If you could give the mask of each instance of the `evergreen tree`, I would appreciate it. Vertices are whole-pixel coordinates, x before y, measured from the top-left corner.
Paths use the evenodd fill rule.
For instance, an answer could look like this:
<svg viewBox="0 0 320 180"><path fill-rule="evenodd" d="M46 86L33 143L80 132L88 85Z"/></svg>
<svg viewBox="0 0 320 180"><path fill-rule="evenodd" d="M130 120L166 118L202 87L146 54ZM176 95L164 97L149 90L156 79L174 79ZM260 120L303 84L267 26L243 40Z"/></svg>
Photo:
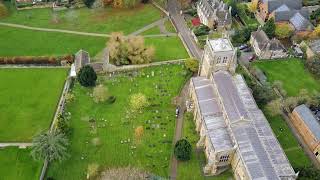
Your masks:
<svg viewBox="0 0 320 180"><path fill-rule="evenodd" d="M274 18L270 18L264 25L263 28L262 28L269 38L273 38L275 35L276 26L275 23Z"/></svg>
<svg viewBox="0 0 320 180"><path fill-rule="evenodd" d="M87 65L83 67L82 67L79 72L78 75L78 80L82 86L86 87L95 86L95 83L97 79L97 76L94 70L91 66Z"/></svg>

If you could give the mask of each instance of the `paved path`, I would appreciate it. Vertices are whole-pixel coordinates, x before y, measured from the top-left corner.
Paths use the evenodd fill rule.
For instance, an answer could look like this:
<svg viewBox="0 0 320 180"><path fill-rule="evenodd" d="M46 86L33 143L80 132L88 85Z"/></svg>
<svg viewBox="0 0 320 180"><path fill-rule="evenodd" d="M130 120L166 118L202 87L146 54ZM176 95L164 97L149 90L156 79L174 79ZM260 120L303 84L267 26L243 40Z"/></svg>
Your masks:
<svg viewBox="0 0 320 180"><path fill-rule="evenodd" d="M31 144L33 143L23 143L19 142L21 143L17 142L13 142L15 143L7 142L9 143L0 143L0 148L8 147L13 146L21 148L25 148L33 145Z"/></svg>
<svg viewBox="0 0 320 180"><path fill-rule="evenodd" d="M131 36L138 35L145 31L146 31L156 26L160 26L164 24L164 22L168 20L168 17L164 17L166 18L163 18L152 23L147 25L140 29L128 35Z"/></svg>
<svg viewBox="0 0 320 180"><path fill-rule="evenodd" d="M178 117L176 121L175 135L174 140L174 144L179 140L181 139L183 128L184 113L186 110L185 102L188 95L189 84L190 82L188 81L184 86L182 90L181 91L180 95L178 98L178 103L177 103L180 107L180 111ZM178 162L174 155L171 159L170 174L170 179L176 179L177 173Z"/></svg>
<svg viewBox="0 0 320 180"><path fill-rule="evenodd" d="M201 49L199 48L191 35L191 33L189 29L186 24L184 17L180 14L181 9L179 3L178 4L177 0L169 0L168 3L168 9L170 17L174 25L180 34L189 51L191 54L191 55L200 60L202 56L203 53Z"/></svg>
<svg viewBox="0 0 320 180"><path fill-rule="evenodd" d="M41 28L28 26L22 25L17 24L7 23L0 22L1 27L2 26L5 26L17 28L33 30L38 31L55 32L65 33L72 34L83 35L88 36L105 37L110 37L110 35L108 34L92 33L84 32L74 31L59 29Z"/></svg>

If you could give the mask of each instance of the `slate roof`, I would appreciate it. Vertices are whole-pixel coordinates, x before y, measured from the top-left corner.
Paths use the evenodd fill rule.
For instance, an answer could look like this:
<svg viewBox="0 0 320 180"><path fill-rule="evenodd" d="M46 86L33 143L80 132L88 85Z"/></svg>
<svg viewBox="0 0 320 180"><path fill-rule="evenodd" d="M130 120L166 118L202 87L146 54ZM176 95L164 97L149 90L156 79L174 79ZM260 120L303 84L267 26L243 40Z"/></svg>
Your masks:
<svg viewBox="0 0 320 180"><path fill-rule="evenodd" d="M320 138L320 125L318 121L314 116L310 109L305 105L303 104L304 105L297 106L294 110L300 117L308 127L313 134L317 139L319 142Z"/></svg>
<svg viewBox="0 0 320 180"><path fill-rule="evenodd" d="M302 8L302 0L263 0L262 2L267 4L268 8L268 13L270 13L274 11L280 7L284 5L285 5L289 8L291 9L295 9L297 10Z"/></svg>
<svg viewBox="0 0 320 180"><path fill-rule="evenodd" d="M258 29L258 30L252 33L252 36L257 42L260 50L263 51L269 50L276 51L286 51L285 47L282 44L278 39L274 38L270 40L266 34L262 29Z"/></svg>
<svg viewBox="0 0 320 180"><path fill-rule="evenodd" d="M262 112L257 106L252 96L250 91L241 75L237 75L233 76L225 71L218 71L213 74L213 79L211 80L201 77L192 78L193 85L196 90L197 97L203 101L198 101L199 104L205 100L205 96L209 100L213 100L216 104L211 107L213 113L204 117L204 122L207 131L206 133L210 139L213 147L219 150L230 149L236 147L247 171L250 179L262 179L279 180L283 177L294 177L295 173L286 156L271 129L271 128ZM215 112L220 112L228 117L222 116ZM208 90L198 91L204 87ZM216 92L214 87L216 87Z"/></svg>
<svg viewBox="0 0 320 180"><path fill-rule="evenodd" d="M198 3L198 5L202 10L205 15L208 19L214 16L216 16L218 19L218 24L220 23L224 23L228 24L232 22L231 16L229 12L229 8L227 4L226 5L223 1L217 0L200 0ZM217 12L216 13L216 14L213 13Z"/></svg>
<svg viewBox="0 0 320 180"><path fill-rule="evenodd" d="M290 21L293 26L294 26L296 30L300 31L311 30L313 29L313 26L308 19L307 19L299 12L296 13L291 17L289 21Z"/></svg>
<svg viewBox="0 0 320 180"><path fill-rule="evenodd" d="M320 53L320 39L316 40L315 40L310 43L310 47L314 52L319 53Z"/></svg>
<svg viewBox="0 0 320 180"><path fill-rule="evenodd" d="M75 67L76 71L81 70L79 69L87 64L90 63L90 56L88 52L81 49L81 50L78 51L75 55Z"/></svg>

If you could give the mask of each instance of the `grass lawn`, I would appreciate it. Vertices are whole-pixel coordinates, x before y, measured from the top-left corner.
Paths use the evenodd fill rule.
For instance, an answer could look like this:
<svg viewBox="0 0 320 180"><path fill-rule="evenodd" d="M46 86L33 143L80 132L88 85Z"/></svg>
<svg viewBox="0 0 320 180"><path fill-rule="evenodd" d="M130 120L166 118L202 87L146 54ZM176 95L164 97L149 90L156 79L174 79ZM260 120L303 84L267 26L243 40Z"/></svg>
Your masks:
<svg viewBox="0 0 320 180"><path fill-rule="evenodd" d="M161 34L160 28L158 26L154 26L154 27L147 30L141 33L140 35L154 35Z"/></svg>
<svg viewBox="0 0 320 180"><path fill-rule="evenodd" d="M285 121L281 116L271 116L266 109L263 109L265 115L268 120L271 127L278 140L286 154L291 164L294 168L308 166L312 165L311 160L305 154L303 150L298 143L298 142L292 133Z"/></svg>
<svg viewBox="0 0 320 180"><path fill-rule="evenodd" d="M181 65L167 65L143 69L135 73L121 74L111 78L109 76L99 77L99 83L104 84L108 89L109 93L115 96L116 100L114 104L96 104L90 96L92 89L85 88L76 83L72 93L75 95L75 101L67 105L67 111L71 113L71 126L73 130L71 137L71 146L70 148L71 158L59 164L58 163L50 165L47 176L57 179L85 179L87 167L91 163L97 163L103 168L113 168L131 166L143 169L151 173L164 177L168 176L170 158L172 153L172 143L175 125L175 107L172 103L186 79L186 69ZM128 111L129 96L138 92L145 94L151 105L141 113L132 113ZM140 141L135 138L134 133L136 127L143 126L144 132ZM100 138L102 144L97 147L92 144L91 140L96 137ZM88 122L93 118L96 122Z"/></svg>
<svg viewBox="0 0 320 180"><path fill-rule="evenodd" d="M24 180L39 179L40 174L42 166L42 162L38 162L33 160L30 155L30 150L28 149L20 149L13 147L7 147L9 148L0 149L0 171L1 177L0 179L7 180Z"/></svg>
<svg viewBox="0 0 320 180"><path fill-rule="evenodd" d="M168 21L165 21L165 26L167 31L172 33L176 33L176 31L173 25L170 20L166 20Z"/></svg>
<svg viewBox="0 0 320 180"><path fill-rule="evenodd" d="M162 61L171 60L188 58L189 56L184 46L179 37L154 37L150 38L145 38L145 42L147 45L151 45L155 47L156 52L155 53L155 60L153 61Z"/></svg>
<svg viewBox="0 0 320 180"><path fill-rule="evenodd" d="M0 125L0 142L17 141L32 141L32 136L39 132L48 128L53 117L65 80L67 76L67 69L42 68L36 69L31 69L0 69L0 83L1 81L0 90L0 118L1 116Z"/></svg>
<svg viewBox="0 0 320 180"><path fill-rule="evenodd" d="M80 49L84 49L89 52L92 57L99 52L105 46L106 38L85 36L79 35L58 33L52 32L46 32L36 31L21 29L6 27L0 27L0 56L25 56L23 55L31 56L54 55L59 55L72 54L76 52Z"/></svg>
<svg viewBox="0 0 320 180"><path fill-rule="evenodd" d="M195 125L193 119L192 114L188 113L185 116L183 126L183 135L182 137L187 139L192 145L194 151L190 160L185 162L179 162L178 167L178 173L177 180L191 179L194 180L224 180L229 179L233 177L232 171L230 170L223 173L221 175L209 177L204 177L202 173L204 169L202 169L206 162L205 156L202 150L197 156L196 151L196 144L199 139L199 136L195 130Z"/></svg>
<svg viewBox="0 0 320 180"><path fill-rule="evenodd" d="M141 4L137 8L131 9L122 9L108 8L100 10L96 9L90 9L86 8L65 10L66 11L53 12L51 8L43 9L35 9L29 10L17 11L11 8L11 12L10 16L0 20L0 21L4 22L20 24L36 27L50 28L59 29L63 29L86 32L109 33L117 31L121 31L128 34L137 30L161 18L162 14L157 8L150 4L146 5Z"/></svg>
<svg viewBox="0 0 320 180"><path fill-rule="evenodd" d="M305 69L302 61L297 59L288 59L290 60L260 61L254 62L254 66L256 66L265 72L269 82L273 83L274 81L279 80L283 82L283 87L287 92L288 96L298 96L300 89L307 89L310 93L314 91L320 91L320 81L315 79L309 72Z"/></svg>

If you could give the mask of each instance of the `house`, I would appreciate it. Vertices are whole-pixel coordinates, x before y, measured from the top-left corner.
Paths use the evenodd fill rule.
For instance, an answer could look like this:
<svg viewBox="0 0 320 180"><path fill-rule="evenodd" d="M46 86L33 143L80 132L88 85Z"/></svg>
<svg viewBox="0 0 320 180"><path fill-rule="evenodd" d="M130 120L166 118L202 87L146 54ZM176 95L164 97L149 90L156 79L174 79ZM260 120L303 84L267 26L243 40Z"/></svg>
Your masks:
<svg viewBox="0 0 320 180"><path fill-rule="evenodd" d="M313 59L315 57L320 55L320 39L316 39L318 40L313 40L309 42L304 41L303 40L300 44L301 47L305 48L307 59Z"/></svg>
<svg viewBox="0 0 320 180"><path fill-rule="evenodd" d="M273 17L276 23L285 22L289 23L294 27L296 32L310 31L314 28L310 21L309 20L309 13L307 9L302 8L302 0L260 0L258 14L264 21L266 21L270 18Z"/></svg>
<svg viewBox="0 0 320 180"><path fill-rule="evenodd" d="M200 0L197 5L197 13L200 19L201 23L207 26L212 29L217 29L215 28L221 29L225 28L230 29L231 27L232 22L231 11L231 7L230 7L221 0Z"/></svg>
<svg viewBox="0 0 320 180"><path fill-rule="evenodd" d="M251 34L250 43L251 44L256 55L261 59L270 59L281 58L285 58L288 56L287 52L285 48L282 44L278 39L274 38L270 40L266 34L262 29L258 29L258 30L254 32Z"/></svg>
<svg viewBox="0 0 320 180"><path fill-rule="evenodd" d="M290 117L293 124L298 131L309 148L313 153L316 157L319 162L320 162L320 157L319 152L320 154L320 126L319 122L315 117L311 111L307 106L303 104L295 108L292 113Z"/></svg>
<svg viewBox="0 0 320 180"><path fill-rule="evenodd" d="M207 160L207 162L203 170L206 175L216 175L232 167L235 179L240 180L259 179L278 180L282 179L291 180L298 178L275 136L267 120L261 110L257 106L249 88L247 86L244 79L241 75L235 73L235 67L237 66L236 51L228 39L220 38L222 39L207 40L204 54L201 60L201 64L199 76L191 79L190 84L189 95L192 103L194 119L196 126L196 131L201 135L196 147L203 149Z"/></svg>
<svg viewBox="0 0 320 180"><path fill-rule="evenodd" d="M84 66L90 63L90 56L88 52L81 49L81 50L78 51L75 55L75 59L74 63L75 67L75 71L77 72Z"/></svg>

